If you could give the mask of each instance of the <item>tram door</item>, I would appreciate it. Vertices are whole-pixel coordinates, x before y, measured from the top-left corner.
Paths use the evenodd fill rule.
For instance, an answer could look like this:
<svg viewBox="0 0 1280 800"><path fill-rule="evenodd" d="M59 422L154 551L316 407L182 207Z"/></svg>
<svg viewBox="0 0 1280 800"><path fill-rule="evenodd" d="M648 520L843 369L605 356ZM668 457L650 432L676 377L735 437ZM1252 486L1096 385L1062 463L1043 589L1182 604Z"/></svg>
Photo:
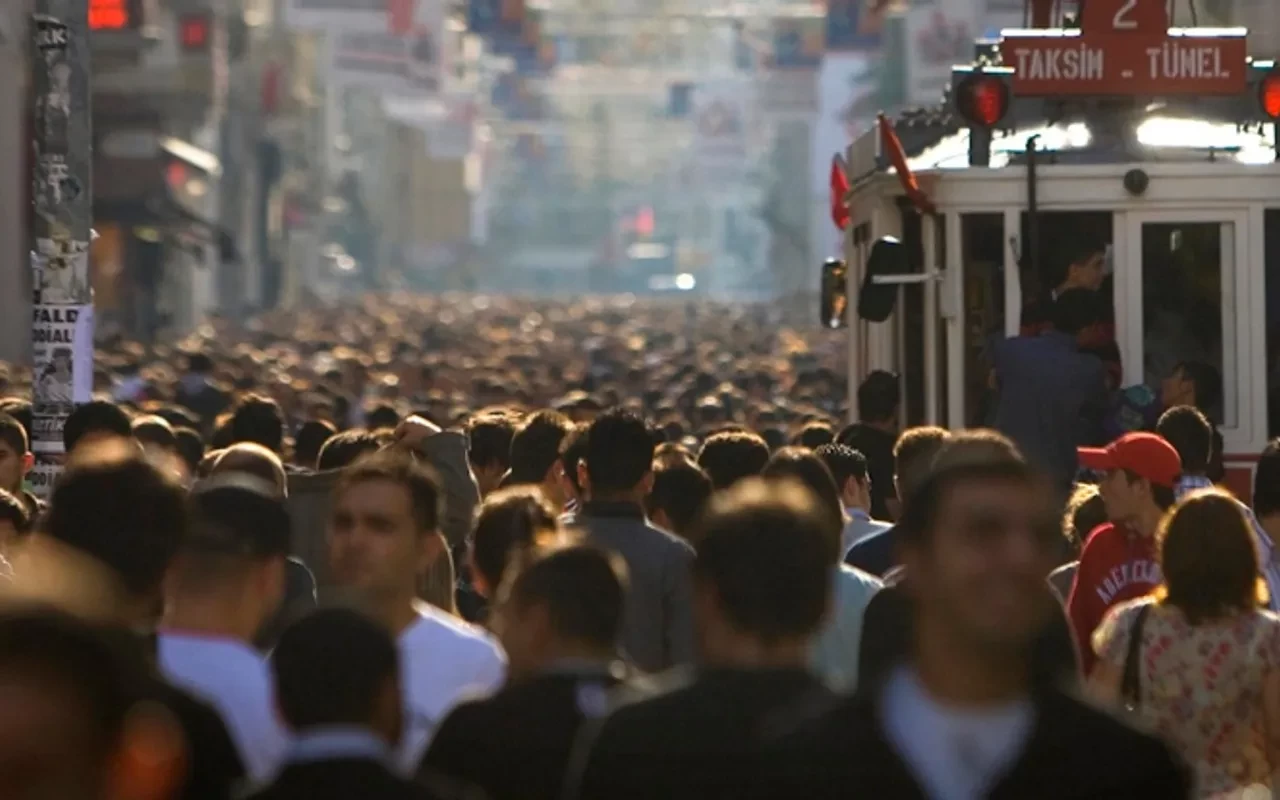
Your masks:
<svg viewBox="0 0 1280 800"><path fill-rule="evenodd" d="M1201 400L1224 437L1224 456L1230 477L1233 459L1247 476L1248 464L1266 439L1265 345L1253 300L1265 294L1261 270L1250 270L1249 212L1248 211L1128 213L1123 256L1117 267L1117 337L1122 351L1125 385L1143 383L1158 391L1178 365L1189 361L1210 366L1221 378L1221 391Z"/></svg>

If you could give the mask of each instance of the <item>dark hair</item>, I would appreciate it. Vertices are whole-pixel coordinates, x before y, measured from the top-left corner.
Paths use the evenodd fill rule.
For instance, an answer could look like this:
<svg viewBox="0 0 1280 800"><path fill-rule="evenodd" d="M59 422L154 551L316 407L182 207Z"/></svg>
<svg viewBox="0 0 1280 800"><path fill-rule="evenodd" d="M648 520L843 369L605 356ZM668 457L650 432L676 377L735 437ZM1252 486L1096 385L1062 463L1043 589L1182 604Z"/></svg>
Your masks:
<svg viewBox="0 0 1280 800"><path fill-rule="evenodd" d="M502 602L521 608L540 606L545 608L555 633L569 640L589 644L602 649L615 647L622 627L627 589L626 567L620 557L589 545L579 545L546 550L528 549L515 560L510 578L501 591Z"/></svg>
<svg viewBox="0 0 1280 800"><path fill-rule="evenodd" d="M276 644L271 660L278 704L283 718L290 727L299 731L322 726L367 725L372 723L380 693L397 678L400 670L398 649L392 635L381 625L357 611L343 608L328 608L312 612L285 628Z"/></svg>
<svg viewBox="0 0 1280 800"><path fill-rule="evenodd" d="M951 438L951 434L945 429L934 426L921 426L907 429L898 438L893 448L894 472L900 490L901 500L904 506L909 500L914 491L927 477L935 457Z"/></svg>
<svg viewBox="0 0 1280 800"><path fill-rule="evenodd" d="M153 415L136 418L132 424L132 434L137 441L143 444L150 444L171 451L177 451L177 440L174 430L168 421L161 417Z"/></svg>
<svg viewBox="0 0 1280 800"><path fill-rule="evenodd" d="M543 410L532 415L521 424L513 435L510 452L510 469L513 483L541 483L552 466L559 460L561 443L573 427L573 423L565 415L553 410Z"/></svg>
<svg viewBox="0 0 1280 800"><path fill-rule="evenodd" d="M325 443L338 433L336 427L327 421L319 420L311 420L302 424L295 435L294 448L294 461L299 466L315 469L318 463L319 455Z"/></svg>
<svg viewBox="0 0 1280 800"><path fill-rule="evenodd" d="M278 453L282 451L284 435L284 418L280 407L273 399L259 395L246 395L239 403L233 414L231 423L233 443L248 442L259 444L274 452Z"/></svg>
<svg viewBox="0 0 1280 800"><path fill-rule="evenodd" d="M823 461L830 471L838 489L842 491L849 480L853 479L859 483L866 483L868 476L868 463L866 457L858 450L847 445L831 443L820 447L815 450L815 454Z"/></svg>
<svg viewBox="0 0 1280 800"><path fill-rule="evenodd" d="M364 429L350 429L336 434L328 439L320 449L317 461L317 470L322 471L329 471L343 468L353 463L363 456L377 452L381 447L374 433Z"/></svg>
<svg viewBox="0 0 1280 800"><path fill-rule="evenodd" d="M366 416L366 424L369 429L376 430L383 428L395 429L401 421L400 415L394 407L386 404L381 404L370 410Z"/></svg>
<svg viewBox="0 0 1280 800"><path fill-rule="evenodd" d="M644 420L633 412L620 408L613 408L599 415L590 425L584 459L590 481L589 488L594 499L601 494L635 489L651 471L655 445Z"/></svg>
<svg viewBox="0 0 1280 800"><path fill-rule="evenodd" d="M996 432L987 430L971 430L960 432L941 443L922 479L909 494L896 528L904 541L919 543L929 538L939 519L947 493L955 486L971 482L991 480L1017 483L1029 490L1038 483L1039 476L1009 439Z"/></svg>
<svg viewBox="0 0 1280 800"><path fill-rule="evenodd" d="M1172 445L1180 457L1184 474L1201 475L1207 472L1213 453L1213 428L1209 421L1201 411L1191 406L1174 406L1160 416L1155 431Z"/></svg>
<svg viewBox="0 0 1280 800"><path fill-rule="evenodd" d="M21 498L3 489L0 489L0 521L6 521L12 524L17 534L24 534L30 531L32 520L31 512Z"/></svg>
<svg viewBox="0 0 1280 800"><path fill-rule="evenodd" d="M63 692L76 701L79 712L76 716L93 734L93 758L104 759L118 744L130 711L151 695L146 664L138 652L124 637L114 636L64 612L45 608L31 608L0 613L0 673L8 679L30 680L40 686Z"/></svg>
<svg viewBox="0 0 1280 800"><path fill-rule="evenodd" d="M759 475L770 458L770 448L763 438L751 432L728 431L714 434L703 443L698 455L698 464L708 473L716 490L725 490L744 478Z"/></svg>
<svg viewBox="0 0 1280 800"><path fill-rule="evenodd" d="M472 557L475 568L488 583L491 591L496 590L513 553L533 545L539 532L558 529L556 512L537 489L529 486L518 486L493 493L482 502L477 511L476 521L471 539Z"/></svg>
<svg viewBox="0 0 1280 800"><path fill-rule="evenodd" d="M283 498L287 495L288 480L284 466L278 455L259 444L248 442L240 442L220 452L210 470L209 475L214 476L232 473L240 473L258 478L271 486L278 497Z"/></svg>
<svg viewBox="0 0 1280 800"><path fill-rule="evenodd" d="M883 370L873 370L860 384L857 391L857 402L859 417L862 422L885 422L894 418L900 405L900 388L898 376Z"/></svg>
<svg viewBox="0 0 1280 800"><path fill-rule="evenodd" d="M63 430L64 449L66 453L72 453L80 441L90 434L107 433L122 438L132 437L132 429L129 417L118 405L107 401L97 400L76 407L66 419Z"/></svg>
<svg viewBox="0 0 1280 800"><path fill-rule="evenodd" d="M1079 236L1077 231L1071 235L1059 237L1054 247L1057 257L1050 260L1048 265L1051 271L1049 275L1049 290L1058 287L1066 280L1072 266L1083 264L1094 257L1105 253L1106 245L1089 236Z"/></svg>
<svg viewBox="0 0 1280 800"><path fill-rule="evenodd" d="M30 451L30 444L26 430L16 418L6 413L0 412L0 443L6 444L17 455L21 457Z"/></svg>
<svg viewBox="0 0 1280 800"><path fill-rule="evenodd" d="M1179 609L1193 625L1232 613L1256 609L1265 598L1265 590L1258 577L1259 566L1252 528L1239 502L1225 491L1206 489L1189 494L1164 518L1157 535L1164 583L1159 593L1165 602Z"/></svg>
<svg viewBox="0 0 1280 800"><path fill-rule="evenodd" d="M156 415L164 419L175 429L183 427L194 429L199 429L202 423L199 416L180 406L167 406L156 411Z"/></svg>
<svg viewBox="0 0 1280 800"><path fill-rule="evenodd" d="M769 481L751 478L713 496L707 510L694 528L693 539L698 543L692 568L695 581L713 588L723 614L739 629L768 641L814 634L823 623L831 593L832 567L839 555L838 537L830 536L829 517L811 491L795 481Z"/></svg>
<svg viewBox="0 0 1280 800"><path fill-rule="evenodd" d="M194 475L204 457L205 449L203 438L197 430L187 427L179 427L174 429L176 448L182 459L188 466L192 474Z"/></svg>
<svg viewBox="0 0 1280 800"><path fill-rule="evenodd" d="M7 414L17 420L23 429L28 443L28 450L32 434L33 414L31 401L18 397L5 397L0 400L0 412Z"/></svg>
<svg viewBox="0 0 1280 800"><path fill-rule="evenodd" d="M218 450L231 446L235 441L232 415L228 413L220 414L215 420L210 443L211 448Z"/></svg>
<svg viewBox="0 0 1280 800"><path fill-rule="evenodd" d="M1260 455L1254 476L1252 502L1253 511L1259 517L1280 513L1280 439L1272 439L1266 446Z"/></svg>
<svg viewBox="0 0 1280 800"><path fill-rule="evenodd" d="M1174 368L1174 373L1181 373L1183 379L1192 383L1195 388L1195 401L1197 408L1206 413L1215 408L1222 398L1222 379L1218 370L1210 364L1200 361L1189 360L1177 363Z"/></svg>
<svg viewBox="0 0 1280 800"><path fill-rule="evenodd" d="M1161 511L1167 511L1174 506L1177 498L1173 487L1157 485L1132 470L1124 469L1123 471L1129 484L1133 484L1143 480L1147 480L1150 490L1153 502Z"/></svg>
<svg viewBox="0 0 1280 800"><path fill-rule="evenodd" d="M199 352L189 354L187 361L187 370L192 373L205 374L212 372L214 368L213 360L207 355Z"/></svg>
<svg viewBox="0 0 1280 800"><path fill-rule="evenodd" d="M190 521L184 551L254 558L284 557L290 553L291 522L282 499L272 493L273 486L257 480L245 480L238 476L216 476L197 485L189 498Z"/></svg>
<svg viewBox="0 0 1280 800"><path fill-rule="evenodd" d="M823 422L811 422L804 425L800 432L793 438L792 444L812 450L824 445L831 443L835 440L835 430L830 424Z"/></svg>
<svg viewBox="0 0 1280 800"><path fill-rule="evenodd" d="M579 480L578 469L586 454L589 423L580 423L563 439L561 446L561 461L566 476L573 486L576 492L581 493L582 487Z"/></svg>
<svg viewBox="0 0 1280 800"><path fill-rule="evenodd" d="M360 459L346 468L340 477L336 489L336 496L359 484L377 481L387 481L401 486L408 492L416 522L420 532L436 532L439 528L442 511L442 498L437 477L430 468L420 463L409 453L388 450Z"/></svg>
<svg viewBox="0 0 1280 800"><path fill-rule="evenodd" d="M691 527L711 496L713 489L711 480L704 470L691 461L683 460L679 462L657 466L652 489L647 499L647 509L651 515L660 510L665 514L671 525L675 534L687 538Z"/></svg>
<svg viewBox="0 0 1280 800"><path fill-rule="evenodd" d="M476 468L498 466L503 473L510 468L512 443L515 432L514 420L508 415L491 413L472 418L467 427L469 446L468 455L471 465Z"/></svg>
<svg viewBox="0 0 1280 800"><path fill-rule="evenodd" d="M800 482L817 497L828 519L828 531L839 541L844 525L844 509L835 480L823 460L809 450L795 446L783 448L775 452L761 474L763 478L774 480L790 478Z"/></svg>
<svg viewBox="0 0 1280 800"><path fill-rule="evenodd" d="M174 480L136 453L115 457L72 463L56 484L42 527L52 538L94 557L116 573L126 591L141 596L157 591L166 572L185 537L187 524L185 492Z"/></svg>

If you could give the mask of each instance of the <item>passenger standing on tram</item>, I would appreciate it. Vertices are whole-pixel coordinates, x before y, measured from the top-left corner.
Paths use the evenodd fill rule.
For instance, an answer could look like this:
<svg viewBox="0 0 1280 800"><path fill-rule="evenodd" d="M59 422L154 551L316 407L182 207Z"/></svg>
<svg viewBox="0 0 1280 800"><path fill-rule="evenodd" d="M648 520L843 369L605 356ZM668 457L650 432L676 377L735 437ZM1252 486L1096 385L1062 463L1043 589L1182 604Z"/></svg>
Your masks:
<svg viewBox="0 0 1280 800"><path fill-rule="evenodd" d="M1160 407L1167 410L1179 405L1192 406L1204 414L1212 426L1212 450L1208 466L1205 472L1206 477L1215 484L1219 483L1225 478L1223 438L1214 420L1222 398L1223 389L1221 375L1212 365L1197 361L1184 361L1177 364L1160 386Z"/></svg>
<svg viewBox="0 0 1280 800"><path fill-rule="evenodd" d="M879 520L892 520L900 513L894 493L894 460L893 453L899 432L900 390L898 376L885 371L877 370L869 374L857 389L857 402L860 421L841 430L836 440L840 444L853 448L866 457L871 486L870 517Z"/></svg>
<svg viewBox="0 0 1280 800"><path fill-rule="evenodd" d="M1077 447L1099 443L1103 415L1108 404L1107 382L1103 364L1097 357L1080 352L1082 334L1097 322L1096 295L1084 289L1071 289L1060 295L1053 305L1054 329L1035 336L1021 336L996 342L993 362L999 389L993 426L1014 441L1032 464L1048 474L1061 500L1065 502L1077 472Z"/></svg>

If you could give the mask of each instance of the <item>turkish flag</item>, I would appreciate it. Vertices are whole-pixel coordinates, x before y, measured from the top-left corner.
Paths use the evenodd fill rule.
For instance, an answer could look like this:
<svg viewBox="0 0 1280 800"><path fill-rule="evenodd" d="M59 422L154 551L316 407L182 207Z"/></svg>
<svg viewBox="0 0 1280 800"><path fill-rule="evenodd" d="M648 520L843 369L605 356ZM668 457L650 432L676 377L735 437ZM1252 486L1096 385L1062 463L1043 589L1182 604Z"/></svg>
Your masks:
<svg viewBox="0 0 1280 800"><path fill-rule="evenodd" d="M412 29L416 10L416 0L387 0L387 14L390 34L397 36L407 36Z"/></svg>
<svg viewBox="0 0 1280 800"><path fill-rule="evenodd" d="M832 220L838 229L842 231L849 227L851 216L847 201L847 196L850 190L848 178L838 155L833 157L830 176L830 199Z"/></svg>
<svg viewBox="0 0 1280 800"><path fill-rule="evenodd" d="M931 200L920 187L908 164L903 146L892 125L885 114L879 114L878 119L882 152L888 156L891 164L896 170L901 184L912 204L922 213L933 213L936 209Z"/></svg>

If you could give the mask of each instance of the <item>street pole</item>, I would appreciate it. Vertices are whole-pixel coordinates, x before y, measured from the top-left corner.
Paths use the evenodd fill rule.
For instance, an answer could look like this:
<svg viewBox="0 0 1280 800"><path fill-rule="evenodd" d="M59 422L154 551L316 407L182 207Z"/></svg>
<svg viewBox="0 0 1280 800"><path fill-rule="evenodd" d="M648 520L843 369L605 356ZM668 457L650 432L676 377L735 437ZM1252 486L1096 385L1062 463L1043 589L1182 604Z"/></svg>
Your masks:
<svg viewBox="0 0 1280 800"><path fill-rule="evenodd" d="M33 397L32 450L37 458L30 476L32 491L47 498L64 460L63 427L74 406L90 401L93 385L93 311L88 259L91 235L91 113L88 8L87 0L35 0L29 26L31 67L32 203L30 239L30 262L33 273L32 339Z"/></svg>

